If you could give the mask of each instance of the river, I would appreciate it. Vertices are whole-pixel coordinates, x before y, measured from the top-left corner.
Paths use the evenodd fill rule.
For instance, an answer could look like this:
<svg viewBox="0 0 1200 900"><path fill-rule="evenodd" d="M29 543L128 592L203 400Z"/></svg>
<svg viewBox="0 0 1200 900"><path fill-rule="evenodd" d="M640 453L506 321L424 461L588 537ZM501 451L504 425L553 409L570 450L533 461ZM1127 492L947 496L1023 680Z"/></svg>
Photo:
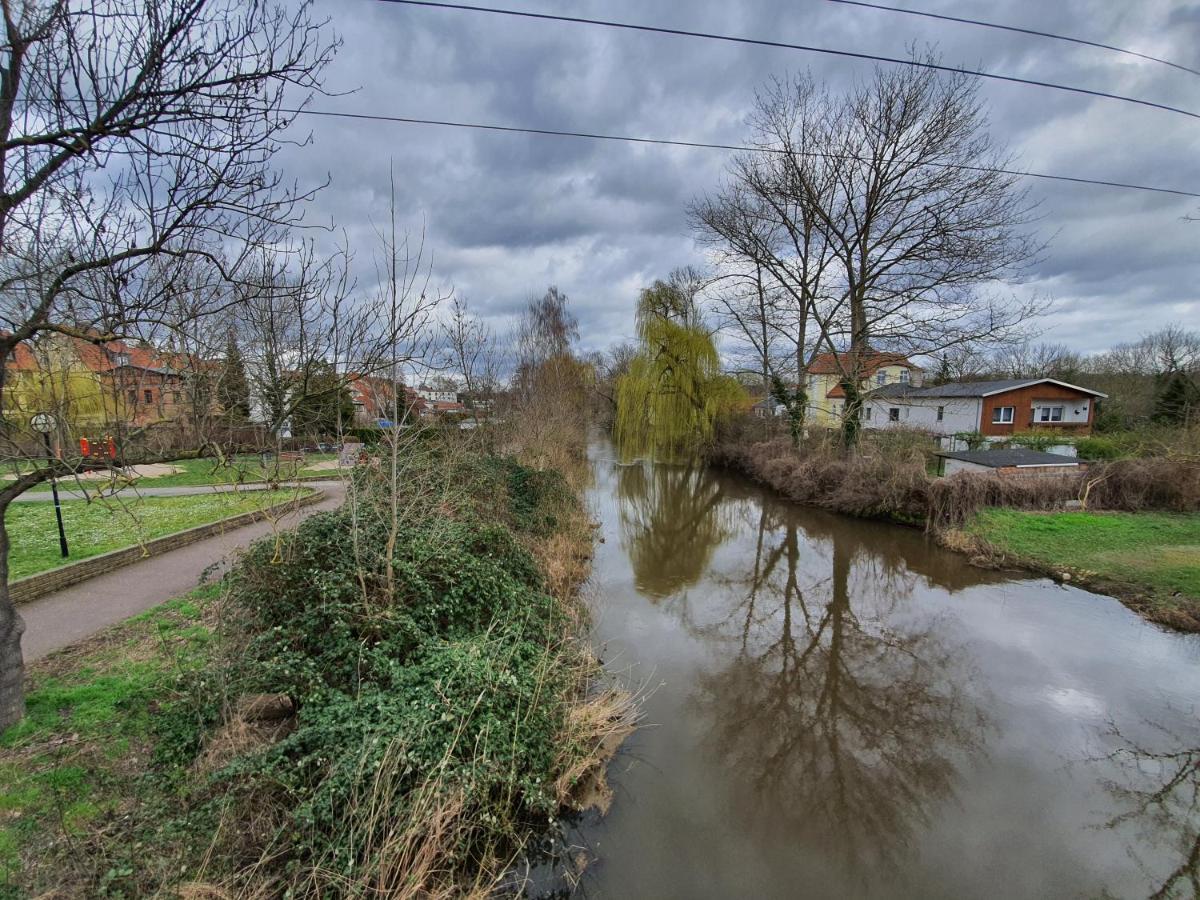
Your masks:
<svg viewBox="0 0 1200 900"><path fill-rule="evenodd" d="M1195 897L1200 779L1200 639L1150 626L1113 599L1056 584L976 569L911 529L841 517L791 504L738 477L704 468L651 464L619 465L607 443L594 443L591 506L602 527L590 589L594 639L610 674L644 692L644 721L609 768L615 798L608 816L583 820L570 837L591 859L580 888L588 897L1145 897L1165 886L1169 896Z"/></svg>

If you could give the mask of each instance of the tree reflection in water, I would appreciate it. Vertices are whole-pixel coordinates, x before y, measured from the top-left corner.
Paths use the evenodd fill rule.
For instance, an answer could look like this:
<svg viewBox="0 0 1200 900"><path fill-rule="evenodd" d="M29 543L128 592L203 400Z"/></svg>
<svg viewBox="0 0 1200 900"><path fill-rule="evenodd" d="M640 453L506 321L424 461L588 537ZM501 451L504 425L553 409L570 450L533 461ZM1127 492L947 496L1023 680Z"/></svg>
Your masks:
<svg viewBox="0 0 1200 900"><path fill-rule="evenodd" d="M927 825L938 805L953 797L959 777L958 762L982 747L984 715L967 700L964 686L972 676L962 663L963 653L945 642L938 617L917 622L905 618L905 601L917 579L898 560L876 555L854 536L854 524L831 521L824 534L816 525L800 530L784 507L773 513L766 501L760 511L754 558L745 577L726 580L737 600L724 619L695 630L710 639L730 642L734 661L702 677L694 702L709 723L711 747L727 768L745 781L737 793L741 820L788 828L805 842L860 873L887 871L895 865L917 830Z"/></svg>
<svg viewBox="0 0 1200 900"><path fill-rule="evenodd" d="M707 467L699 464L673 465L639 463L617 467L617 493L620 500L620 517L622 544L630 561L638 590L653 599L669 597L697 583L708 569L715 549L731 535L728 513L723 507L720 481Z"/></svg>
<svg viewBox="0 0 1200 900"><path fill-rule="evenodd" d="M1117 749L1093 762L1102 761L1117 765L1122 780L1106 779L1106 787L1123 811L1106 821L1107 828L1130 831L1129 852L1145 873L1151 886L1147 892L1150 898L1200 897L1200 749L1163 726L1150 725L1158 737L1155 748L1126 737L1114 724L1106 737L1117 742ZM1155 848L1176 862L1167 875L1149 864L1138 850L1138 846Z"/></svg>

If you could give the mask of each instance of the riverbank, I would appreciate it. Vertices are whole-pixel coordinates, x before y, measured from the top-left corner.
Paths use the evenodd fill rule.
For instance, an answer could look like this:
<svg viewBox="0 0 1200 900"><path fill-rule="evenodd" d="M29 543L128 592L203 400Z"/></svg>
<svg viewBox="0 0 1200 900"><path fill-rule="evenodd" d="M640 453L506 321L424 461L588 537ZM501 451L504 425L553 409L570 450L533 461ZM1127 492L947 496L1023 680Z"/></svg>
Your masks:
<svg viewBox="0 0 1200 900"><path fill-rule="evenodd" d="M989 509L981 512L964 528L945 535L944 543L999 565L1013 565L1037 571L1051 577L1115 596L1150 620L1182 630L1200 632L1200 515L1190 514L1063 511L1050 514L1005 509Z"/></svg>
<svg viewBox="0 0 1200 900"><path fill-rule="evenodd" d="M313 516L292 533L254 545L226 580L30 667L29 718L5 734L0 749L0 801L6 812L0 847L7 883L23 893L144 895L180 891L216 896L344 896L374 893L400 897L486 894L593 785L594 764L607 736L626 727L630 709L623 697L594 688L600 670L580 636L585 617L576 591L590 563L592 531L577 495L561 476L476 452L464 441L416 444L358 474L342 509Z"/></svg>
<svg viewBox="0 0 1200 900"><path fill-rule="evenodd" d="M787 439L756 441L727 440L715 447L709 461L741 473L794 501L850 515L925 528L940 544L967 554L976 565L1023 568L1113 595L1150 621L1187 631L1200 631L1200 591L1191 575L1199 564L1197 499L1200 495L1200 468L1171 460L1121 460L1090 473L1087 488L1089 507L1105 510L1101 514L1070 511L1063 507L1077 501L1085 486L1069 479L1010 479L974 474L935 479L926 473L923 455L909 446L888 446L885 432L880 444L851 459L841 459L823 446L805 447L799 453Z"/></svg>

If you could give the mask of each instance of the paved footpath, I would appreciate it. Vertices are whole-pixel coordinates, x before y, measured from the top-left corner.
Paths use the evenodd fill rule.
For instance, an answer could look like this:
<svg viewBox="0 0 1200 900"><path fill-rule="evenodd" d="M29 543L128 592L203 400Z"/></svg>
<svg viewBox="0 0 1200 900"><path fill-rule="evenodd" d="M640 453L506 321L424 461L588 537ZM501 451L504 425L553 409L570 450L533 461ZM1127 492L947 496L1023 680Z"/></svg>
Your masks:
<svg viewBox="0 0 1200 900"><path fill-rule="evenodd" d="M326 495L321 501L291 513L275 523L263 521L244 526L76 584L17 607L26 625L22 646L26 663L81 640L105 628L187 592L198 585L201 575L215 565L224 569L232 552L277 529L291 527L313 512L335 508L344 500L344 485L339 481L309 482L304 485L322 489ZM157 490L190 490L161 488Z"/></svg>

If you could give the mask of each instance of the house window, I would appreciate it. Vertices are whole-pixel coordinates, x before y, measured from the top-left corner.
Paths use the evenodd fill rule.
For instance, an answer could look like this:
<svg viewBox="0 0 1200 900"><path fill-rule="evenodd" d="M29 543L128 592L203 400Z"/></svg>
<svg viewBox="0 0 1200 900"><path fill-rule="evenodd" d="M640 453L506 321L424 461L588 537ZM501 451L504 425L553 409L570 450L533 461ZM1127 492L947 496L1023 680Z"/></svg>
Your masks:
<svg viewBox="0 0 1200 900"><path fill-rule="evenodd" d="M909 383L910 377L910 373L908 369L901 369L899 375L899 379L900 383L905 384Z"/></svg>
<svg viewBox="0 0 1200 900"><path fill-rule="evenodd" d="M128 391L128 400L131 405L136 405L137 401L137 395L136 391L132 389Z"/></svg>
<svg viewBox="0 0 1200 900"><path fill-rule="evenodd" d="M888 411L889 421L894 422L898 422L900 418L900 409L895 407L891 407Z"/></svg>
<svg viewBox="0 0 1200 900"><path fill-rule="evenodd" d="M944 419L944 406L938 406L936 413L936 420L941 423Z"/></svg>
<svg viewBox="0 0 1200 900"><path fill-rule="evenodd" d="M992 424L1012 424L1014 421L1014 407L1008 406L1003 407L997 407L993 409Z"/></svg>
<svg viewBox="0 0 1200 900"><path fill-rule="evenodd" d="M1041 422L1061 422L1063 418L1063 413L1064 407L1059 406L1053 407L1040 407L1036 409L1037 415L1036 421Z"/></svg>
<svg viewBox="0 0 1200 900"><path fill-rule="evenodd" d="M867 406L868 407L864 407L863 414L865 420L870 422L871 418L871 411L872 413L871 407Z"/></svg>
<svg viewBox="0 0 1200 900"><path fill-rule="evenodd" d="M876 374L875 378L877 385L882 385L886 384L887 380L887 375L885 371L881 371Z"/></svg>
<svg viewBox="0 0 1200 900"><path fill-rule="evenodd" d="M153 403L153 394L151 389L145 389L143 393L145 402L149 404Z"/></svg>
<svg viewBox="0 0 1200 900"><path fill-rule="evenodd" d="M180 404L182 399L180 391L177 390L172 392L172 399L174 404Z"/></svg>

